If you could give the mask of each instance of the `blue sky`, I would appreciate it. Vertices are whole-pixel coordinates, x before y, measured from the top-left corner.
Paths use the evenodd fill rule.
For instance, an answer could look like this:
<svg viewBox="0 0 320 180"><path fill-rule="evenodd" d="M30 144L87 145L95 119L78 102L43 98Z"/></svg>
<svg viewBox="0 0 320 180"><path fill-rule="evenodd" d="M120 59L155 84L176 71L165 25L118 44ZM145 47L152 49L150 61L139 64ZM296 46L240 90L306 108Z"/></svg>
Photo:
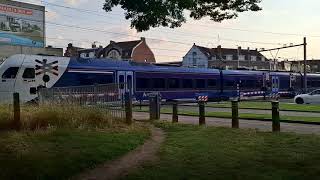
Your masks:
<svg viewBox="0 0 320 180"><path fill-rule="evenodd" d="M220 44L224 47L233 48L240 46L244 48L250 47L252 49L280 47L291 43L298 44L302 43L304 35L307 36L308 44L308 58L320 59L320 53L319 49L320 41L320 21L318 20L320 13L318 10L320 6L320 0L263 0L261 4L263 10L259 12L248 12L240 14L237 19L229 20L219 23L213 22L206 18L199 21L190 20L180 28L173 29L167 28L155 28L147 32L139 33L130 28L130 22L124 19L123 11L119 8L115 8L114 11L108 14L102 10L103 0L37 0L20 0L23 2L30 2L37 4L45 5L47 10L46 15L47 24L46 25L47 45L51 45L59 47L66 47L68 42L72 42L75 46L90 47L92 42L97 41L99 45L106 46L110 40L119 41L134 40L142 36L146 37L149 45L155 53L158 62L173 61L180 61L194 43L204 46L211 47L215 47ZM303 59L303 48L295 48L288 50L280 50L277 57L285 58L290 60ZM94 31L86 31L74 28L58 26L49 23L67 24L76 26L87 27L100 30L100 32ZM87 13L65 8L55 6L50 3L95 11ZM271 53L265 53L266 56L272 57ZM279 34L265 33L267 32L274 32ZM277 52L273 52L274 57Z"/></svg>

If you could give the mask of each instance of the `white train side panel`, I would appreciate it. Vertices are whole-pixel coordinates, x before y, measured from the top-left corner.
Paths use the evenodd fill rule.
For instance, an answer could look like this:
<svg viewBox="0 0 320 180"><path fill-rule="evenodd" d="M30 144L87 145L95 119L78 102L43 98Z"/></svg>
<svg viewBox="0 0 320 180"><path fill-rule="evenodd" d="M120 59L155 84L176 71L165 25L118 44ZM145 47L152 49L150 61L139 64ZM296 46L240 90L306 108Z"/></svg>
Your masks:
<svg viewBox="0 0 320 180"><path fill-rule="evenodd" d="M47 56L25 55L15 55L8 58L0 67L0 103L12 103L12 97L13 92L18 92L20 95L21 102L27 102L37 98L37 87L44 86L48 88L52 87L61 77L66 70L68 65L70 61L70 58L60 57ZM47 79L47 82L43 81Z"/></svg>

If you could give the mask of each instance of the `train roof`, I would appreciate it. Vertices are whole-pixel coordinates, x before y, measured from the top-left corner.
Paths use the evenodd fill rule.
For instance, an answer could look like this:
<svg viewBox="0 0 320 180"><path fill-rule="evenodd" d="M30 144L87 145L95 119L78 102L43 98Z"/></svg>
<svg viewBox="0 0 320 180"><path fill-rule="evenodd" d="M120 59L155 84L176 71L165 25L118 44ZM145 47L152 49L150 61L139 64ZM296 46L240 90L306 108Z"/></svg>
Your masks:
<svg viewBox="0 0 320 180"><path fill-rule="evenodd" d="M69 68L84 69L105 70L109 70L130 71L148 71L152 72L156 71L156 72L187 73L205 73L218 74L221 72L220 71L216 69L198 68L185 68L181 67L165 66L159 66L152 64L143 63L139 63L131 61L124 61L109 59L90 59L74 58L70 58Z"/></svg>

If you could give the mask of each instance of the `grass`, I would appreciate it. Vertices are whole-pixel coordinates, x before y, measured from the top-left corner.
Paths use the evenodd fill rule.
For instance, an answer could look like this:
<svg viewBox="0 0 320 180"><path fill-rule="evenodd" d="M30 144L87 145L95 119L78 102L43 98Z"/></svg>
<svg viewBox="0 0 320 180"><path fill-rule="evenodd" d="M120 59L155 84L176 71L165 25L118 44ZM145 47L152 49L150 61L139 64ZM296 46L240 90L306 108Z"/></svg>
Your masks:
<svg viewBox="0 0 320 180"><path fill-rule="evenodd" d="M153 164L147 164L124 179L198 179L259 179L263 180L286 179L318 179L320 176L320 150L320 137L309 135L299 135L283 133L265 133L252 130L236 130L224 128L204 127L175 124L159 123L157 125L166 131L167 138L159 153L160 161Z"/></svg>
<svg viewBox="0 0 320 180"><path fill-rule="evenodd" d="M320 112L320 105L310 105L306 104L302 105L297 104L283 103L280 102L280 110L285 111L293 111L312 112ZM250 101L250 102L247 101L243 101L239 103L239 108L244 109L251 109L266 110L270 110L271 108L271 103L269 102L254 102ZM224 102L220 103L208 103L207 105L208 107L221 108L231 108L231 103L229 102Z"/></svg>
<svg viewBox="0 0 320 180"><path fill-rule="evenodd" d="M121 119L112 118L105 110L85 107L69 106L44 106L40 107L30 106L23 106L21 112L21 131L15 131L11 130L12 114L9 106L0 106L0 141L0 179L68 179L88 168L93 168L97 165L114 159L123 155L141 145L150 135L150 131L148 126L140 124L134 124L130 126L125 125Z"/></svg>
<svg viewBox="0 0 320 180"><path fill-rule="evenodd" d="M291 116L285 116L280 113L280 117L281 121L286 121L291 122L289 121L295 122L316 123L320 123L320 117L311 117ZM264 120L269 121L273 118L271 114L262 114L244 113L240 113L239 116L240 119L259 120ZM232 113L230 112L206 112L206 117L223 118L231 119L232 117ZM181 106L178 112L179 115L192 116L199 116L199 113L197 108L196 107L194 111L184 110ZM161 107L161 113L168 114L172 114L172 108ZM147 112L149 110L148 107L142 107L141 111L140 108L135 108L136 112L137 111Z"/></svg>

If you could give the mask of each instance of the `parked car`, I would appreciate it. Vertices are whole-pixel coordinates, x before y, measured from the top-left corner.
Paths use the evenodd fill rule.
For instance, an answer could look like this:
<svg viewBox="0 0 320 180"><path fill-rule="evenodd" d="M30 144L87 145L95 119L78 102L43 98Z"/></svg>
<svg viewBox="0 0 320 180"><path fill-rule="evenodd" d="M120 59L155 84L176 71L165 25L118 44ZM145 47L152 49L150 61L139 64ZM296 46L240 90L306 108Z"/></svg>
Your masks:
<svg viewBox="0 0 320 180"><path fill-rule="evenodd" d="M294 101L295 103L300 104L320 104L320 89L316 89L318 90L315 90L307 94L302 94L295 96Z"/></svg>

